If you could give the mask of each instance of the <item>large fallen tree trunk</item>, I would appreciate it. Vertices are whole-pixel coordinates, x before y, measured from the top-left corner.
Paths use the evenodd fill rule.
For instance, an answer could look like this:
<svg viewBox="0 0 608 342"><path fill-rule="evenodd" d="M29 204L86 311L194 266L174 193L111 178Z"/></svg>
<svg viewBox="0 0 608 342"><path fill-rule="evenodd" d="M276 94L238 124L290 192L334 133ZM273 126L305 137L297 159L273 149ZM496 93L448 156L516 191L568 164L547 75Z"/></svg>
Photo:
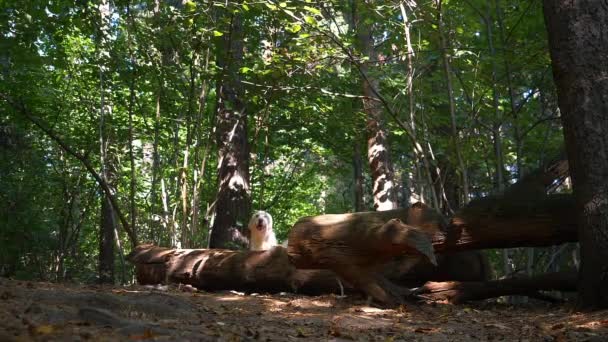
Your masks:
<svg viewBox="0 0 608 342"><path fill-rule="evenodd" d="M249 292L276 292L287 291L313 295L333 293L350 292L354 290L349 283L339 283L335 273L329 270L319 270L297 269L288 260L286 249L279 247L275 250L260 252L194 249L186 250L164 248L151 245L140 245L135 248L128 258L136 267L136 277L139 284L181 283L191 285L204 290L222 290L231 289ZM457 253L438 256L438 267L422 262L410 257L401 257L389 263L383 270L383 275L399 284L412 287L421 285L429 280L440 281L446 280L485 281L490 273L485 259L480 253Z"/></svg>
<svg viewBox="0 0 608 342"><path fill-rule="evenodd" d="M423 255L436 266L436 262L432 247L430 237L434 228L426 229L427 224L433 227L437 226L439 216L422 204L416 204L408 209L389 212L358 213L339 215L325 215L300 219L290 231L288 249L289 259L298 269L330 269L355 287L381 303L388 304L400 302L409 291L392 283L378 271L381 265L400 255L406 254ZM392 215L399 215L399 218L388 218Z"/></svg>
<svg viewBox="0 0 608 342"><path fill-rule="evenodd" d="M445 231L438 231L433 238L433 245L436 253L478 249L546 246L578 241L576 216L573 198L570 194L545 196L538 198L525 198L513 199L509 197L486 198L473 202L453 217Z"/></svg>
<svg viewBox="0 0 608 342"><path fill-rule="evenodd" d="M136 267L136 277L139 284L179 283L191 285L203 290L237 290L251 292L276 292L287 291L308 294L339 293L340 286L336 279L335 274L328 270L297 270L289 261L285 247L278 246L268 251L240 251L216 249L172 249L159 247L152 245L139 245L129 254L128 258Z"/></svg>
<svg viewBox="0 0 608 342"><path fill-rule="evenodd" d="M441 301L446 301L450 303L457 304L473 300L478 300L503 296L514 295L524 295L534 297L539 297L538 291L576 291L578 276L576 272L558 272L556 273L550 273L529 277L504 279L484 282L462 282L458 281L440 282L429 282L417 291L417 294L428 300Z"/></svg>
<svg viewBox="0 0 608 342"><path fill-rule="evenodd" d="M483 280L483 272L472 272L472 279L455 268L471 268L465 254L455 258L449 255L456 251L482 247L487 248L525 246L541 246L576 241L576 228L573 221L572 207L567 206L568 196L548 197L532 202L518 210L500 210L502 201L494 200L492 205L481 206L457 215L447 227L434 211L420 204L408 209L400 209L391 211L335 215L315 220L311 218L304 219L295 225L290 236L289 253L280 247L264 252L216 250L177 250L148 246L139 246L131 255L130 260L137 265L137 280L143 284L170 282L189 284L207 290L228 289L271 292L278 291L292 291L302 293L334 293L340 288L332 271L296 270L296 267L309 268L323 268L335 271L349 283L380 301L391 302L408 292L393 285L385 279L407 280L399 283L414 284L428 280ZM409 225L433 233L433 246L438 253L448 254L437 267L417 267L411 272L407 272L414 259L406 257L385 267L383 275L379 276L380 265L396 255L407 251L416 252L416 243L400 247L391 243L391 238L400 231L407 232ZM394 221L385 228L392 227L383 242L374 244L370 237L356 233L353 227L376 227L383 222L389 222L396 217L402 222ZM325 236L314 236L313 231L325 231L344 234L351 240L349 249L339 243L328 244ZM458 260L464 260L459 264L444 266ZM310 248L312 240L316 245L314 253ZM513 208L512 203L503 203L508 208ZM382 247L386 248L385 252L378 252ZM310 230L312 224L317 226Z"/></svg>
<svg viewBox="0 0 608 342"><path fill-rule="evenodd" d="M252 292L274 292L287 291L311 295L340 292L339 284L335 274L328 270L299 270L289 263L286 250L280 246L265 252L235 251L231 250L203 249L184 250L163 248L150 245L139 245L128 257L136 266L136 274L139 284L177 283L188 284L204 290L222 290L231 289ZM477 300L509 295L526 295L538 298L538 291L556 290L561 291L576 291L577 273L553 273L524 278L505 279L493 281L462 281L428 282L414 294L428 300L445 301L456 304L472 300ZM440 263L435 272L423 267L409 274L410 278L417 281L445 277L456 279L464 275L464 280L468 280L469 273L458 273L449 263L459 259L452 256L444 259L447 263L442 267L441 255ZM345 290L350 293L355 289L345 283ZM393 286L388 284L388 293L395 295ZM385 275L394 274L394 270L389 270ZM379 281L380 286L387 286L383 282ZM467 263L471 260L461 259ZM459 265L465 268L469 265Z"/></svg>
<svg viewBox="0 0 608 342"><path fill-rule="evenodd" d="M399 296L408 292L396 286L377 273L379 266L395 256L407 252L412 245L410 240L404 245L395 240L415 227L432 235L434 250L438 253L453 252L475 249L532 246L545 246L577 241L577 231L571 196L560 195L515 202L510 198L489 198L473 203L454 217L446 227L440 216L433 210L420 203L415 204L410 208L379 212L370 212L309 217L299 220L290 231L288 251L291 262L298 268L316 268L331 269L354 286L381 302L387 303L397 300ZM394 228L389 232L380 228L391 223ZM399 219L400 224L393 224Z"/></svg>

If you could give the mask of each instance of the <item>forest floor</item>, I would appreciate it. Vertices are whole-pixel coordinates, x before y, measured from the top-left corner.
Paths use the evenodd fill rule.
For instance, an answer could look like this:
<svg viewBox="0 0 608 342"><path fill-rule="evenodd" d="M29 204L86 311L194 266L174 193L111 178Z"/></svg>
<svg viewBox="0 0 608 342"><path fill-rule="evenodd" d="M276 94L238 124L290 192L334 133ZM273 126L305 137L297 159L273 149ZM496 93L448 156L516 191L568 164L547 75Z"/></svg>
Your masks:
<svg viewBox="0 0 608 342"><path fill-rule="evenodd" d="M485 340L522 341L608 341L608 311L582 313L564 305L525 304L513 306L497 303L484 302L456 306L444 304L412 304L393 309L382 309L370 306L359 295L341 298L331 295L313 297L290 294L259 295L255 294L246 295L235 292L190 292L174 287L157 289L141 286L118 287L30 282L4 279L0 278L0 341L130 341L134 340L191 341L233 341L250 340L273 341L348 341L352 340L375 341L462 341Z"/></svg>

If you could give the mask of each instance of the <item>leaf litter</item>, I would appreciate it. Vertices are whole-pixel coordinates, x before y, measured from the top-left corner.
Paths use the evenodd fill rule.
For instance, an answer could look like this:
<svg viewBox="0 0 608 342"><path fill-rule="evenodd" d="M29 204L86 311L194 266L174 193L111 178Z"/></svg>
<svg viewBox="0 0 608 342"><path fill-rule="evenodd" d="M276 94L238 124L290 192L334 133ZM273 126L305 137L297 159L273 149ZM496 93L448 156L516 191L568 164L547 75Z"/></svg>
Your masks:
<svg viewBox="0 0 608 342"><path fill-rule="evenodd" d="M19 281L0 278L0 341L259 341L468 341L472 340L499 341L569 341L576 340L599 341L608 340L608 310L593 312L579 312L571 306L534 302L512 305L495 302L481 302L458 306L425 303L404 305L391 309L368 306L366 298L354 295L339 299L336 295L310 296L291 294L260 294L250 295L228 291L211 293L178 286L160 287L82 285Z"/></svg>

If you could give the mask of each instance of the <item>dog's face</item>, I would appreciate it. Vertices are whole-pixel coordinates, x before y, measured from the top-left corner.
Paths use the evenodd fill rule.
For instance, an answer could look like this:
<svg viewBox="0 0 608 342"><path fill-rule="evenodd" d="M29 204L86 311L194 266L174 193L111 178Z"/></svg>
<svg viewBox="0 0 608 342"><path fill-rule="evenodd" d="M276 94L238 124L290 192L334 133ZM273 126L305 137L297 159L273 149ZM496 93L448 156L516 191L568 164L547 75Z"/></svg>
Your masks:
<svg viewBox="0 0 608 342"><path fill-rule="evenodd" d="M260 232L263 232L267 230L272 230L272 218L270 214L264 211L258 211L253 214L251 218L248 226L253 234L255 229Z"/></svg>

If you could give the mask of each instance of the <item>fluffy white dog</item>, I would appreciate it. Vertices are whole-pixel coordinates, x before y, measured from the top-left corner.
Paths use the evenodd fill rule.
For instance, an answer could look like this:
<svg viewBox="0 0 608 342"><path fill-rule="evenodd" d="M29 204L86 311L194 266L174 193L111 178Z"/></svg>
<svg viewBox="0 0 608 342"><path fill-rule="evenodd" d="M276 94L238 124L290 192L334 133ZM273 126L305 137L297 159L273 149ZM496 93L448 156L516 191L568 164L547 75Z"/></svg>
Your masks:
<svg viewBox="0 0 608 342"><path fill-rule="evenodd" d="M250 231L250 250L255 251L262 251L267 250L277 245L277 242L275 234L273 230L273 221L271 215L264 211L257 211L252 216L249 222L248 227Z"/></svg>

